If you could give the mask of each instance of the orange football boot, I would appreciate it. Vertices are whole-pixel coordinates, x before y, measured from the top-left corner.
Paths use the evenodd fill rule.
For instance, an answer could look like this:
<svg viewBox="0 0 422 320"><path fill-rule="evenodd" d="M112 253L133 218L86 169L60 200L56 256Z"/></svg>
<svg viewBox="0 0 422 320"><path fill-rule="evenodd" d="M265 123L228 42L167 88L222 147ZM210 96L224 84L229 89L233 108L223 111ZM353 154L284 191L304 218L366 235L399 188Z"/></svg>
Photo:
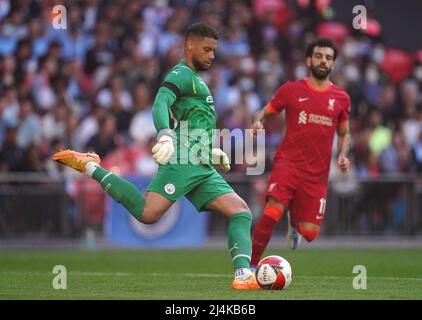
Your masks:
<svg viewBox="0 0 422 320"><path fill-rule="evenodd" d="M74 169L78 171L83 173L85 170L85 165L91 161L100 164L101 162L100 157L95 153L90 152L86 153L79 153L75 151L71 150L64 150L56 153L52 155L51 159L57 161Z"/></svg>
<svg viewBox="0 0 422 320"><path fill-rule="evenodd" d="M242 280L238 279L234 279L232 283L232 289L241 290L255 290L260 289L260 288L257 282L254 274L251 274L250 276L245 279Z"/></svg>

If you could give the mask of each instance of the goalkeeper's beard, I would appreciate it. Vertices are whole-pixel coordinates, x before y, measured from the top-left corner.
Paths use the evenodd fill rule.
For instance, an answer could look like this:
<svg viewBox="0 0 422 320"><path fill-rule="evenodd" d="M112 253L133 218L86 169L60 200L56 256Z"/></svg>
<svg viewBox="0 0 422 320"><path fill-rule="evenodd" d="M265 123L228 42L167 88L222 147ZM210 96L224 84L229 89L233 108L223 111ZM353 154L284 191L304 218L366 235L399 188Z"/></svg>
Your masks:
<svg viewBox="0 0 422 320"><path fill-rule="evenodd" d="M202 71L206 71L210 68L208 67L207 67L203 64L194 58L192 58L192 62L196 70L201 72Z"/></svg>

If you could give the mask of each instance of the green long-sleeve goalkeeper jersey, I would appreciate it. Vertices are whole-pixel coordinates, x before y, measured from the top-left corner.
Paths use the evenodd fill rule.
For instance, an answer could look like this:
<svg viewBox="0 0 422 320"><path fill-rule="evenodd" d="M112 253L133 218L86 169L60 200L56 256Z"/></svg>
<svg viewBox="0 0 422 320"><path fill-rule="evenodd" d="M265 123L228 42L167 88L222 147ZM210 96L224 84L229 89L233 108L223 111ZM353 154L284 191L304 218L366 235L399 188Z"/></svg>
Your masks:
<svg viewBox="0 0 422 320"><path fill-rule="evenodd" d="M153 107L153 120L159 136L162 129L171 129L175 132L175 136L173 140L175 144L175 153L169 163L196 163L200 161L209 164L211 160L211 150L215 132L216 124L216 115L212 96L208 87L198 74L182 60L169 71L161 85L154 102Z"/></svg>

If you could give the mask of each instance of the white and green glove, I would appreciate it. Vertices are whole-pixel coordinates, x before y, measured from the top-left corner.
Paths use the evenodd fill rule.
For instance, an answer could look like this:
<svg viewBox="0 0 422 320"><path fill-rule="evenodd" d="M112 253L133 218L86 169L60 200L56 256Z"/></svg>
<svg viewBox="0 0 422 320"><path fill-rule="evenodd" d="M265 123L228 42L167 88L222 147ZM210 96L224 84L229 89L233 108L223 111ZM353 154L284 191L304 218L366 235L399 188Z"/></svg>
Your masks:
<svg viewBox="0 0 422 320"><path fill-rule="evenodd" d="M212 151L212 161L213 165L218 165L223 172L228 172L230 169L230 163L227 154L224 152L219 148L213 148Z"/></svg>
<svg viewBox="0 0 422 320"><path fill-rule="evenodd" d="M152 149L153 157L154 161L161 165L167 164L174 152L174 149L172 137L169 135L161 135L158 140L158 141L154 146Z"/></svg>

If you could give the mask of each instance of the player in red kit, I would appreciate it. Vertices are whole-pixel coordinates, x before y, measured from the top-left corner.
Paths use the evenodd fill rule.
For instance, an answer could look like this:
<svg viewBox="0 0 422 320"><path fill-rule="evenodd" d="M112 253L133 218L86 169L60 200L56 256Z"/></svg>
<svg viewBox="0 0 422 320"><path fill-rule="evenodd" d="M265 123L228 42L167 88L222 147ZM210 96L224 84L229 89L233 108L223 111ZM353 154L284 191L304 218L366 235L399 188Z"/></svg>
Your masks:
<svg viewBox="0 0 422 320"><path fill-rule="evenodd" d="M271 100L258 114L252 128L255 135L258 129L263 129L266 119L285 110L286 122L286 130L284 138L275 155L272 169L268 182L266 194L266 205L263 213L254 229L251 267L256 266L272 236L273 228L287 210L289 218L288 242L290 248L296 249L302 236L308 241L312 241L318 236L325 212L329 170L334 134L337 130L338 140L338 152L337 163L343 173L347 173L349 166L349 161L346 155L349 144L349 126L350 98L346 92L329 81L329 74L334 67L337 54L337 49L331 40L326 38L319 38L309 45L306 52L306 63L310 72L309 77L303 80L285 83L280 87Z"/></svg>

